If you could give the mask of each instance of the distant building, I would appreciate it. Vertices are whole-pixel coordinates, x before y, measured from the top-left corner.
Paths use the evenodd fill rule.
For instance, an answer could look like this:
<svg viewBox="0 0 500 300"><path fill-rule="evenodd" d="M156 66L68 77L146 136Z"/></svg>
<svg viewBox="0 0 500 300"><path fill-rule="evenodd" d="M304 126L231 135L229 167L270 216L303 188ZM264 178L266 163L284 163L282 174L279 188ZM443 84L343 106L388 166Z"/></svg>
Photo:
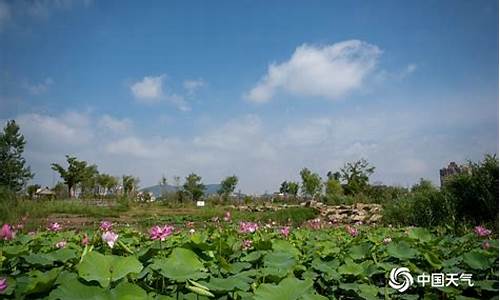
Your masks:
<svg viewBox="0 0 500 300"><path fill-rule="evenodd" d="M35 193L35 197L38 199L52 199L54 198L56 193L47 187L43 188L39 188Z"/></svg>
<svg viewBox="0 0 500 300"><path fill-rule="evenodd" d="M446 179L447 177L466 172L468 172L468 168L467 167L462 165L460 166L458 165L454 162L450 162L447 167L440 169L440 181L441 187L443 187Z"/></svg>

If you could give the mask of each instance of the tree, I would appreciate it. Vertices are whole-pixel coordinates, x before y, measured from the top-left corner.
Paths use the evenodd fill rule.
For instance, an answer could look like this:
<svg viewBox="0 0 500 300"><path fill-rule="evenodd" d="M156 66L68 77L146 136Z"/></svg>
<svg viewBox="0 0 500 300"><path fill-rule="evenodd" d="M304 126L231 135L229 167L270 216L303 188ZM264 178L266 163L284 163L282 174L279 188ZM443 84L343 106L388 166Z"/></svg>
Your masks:
<svg viewBox="0 0 500 300"><path fill-rule="evenodd" d="M204 194L205 187L201 182L202 178L194 173L192 173L186 177L186 180L183 186L183 190L191 196L191 197L194 201L198 201Z"/></svg>
<svg viewBox="0 0 500 300"><path fill-rule="evenodd" d="M60 199L64 199L68 197L69 197L67 186L63 183L62 182L58 182L52 189L56 194L56 198Z"/></svg>
<svg viewBox="0 0 500 300"><path fill-rule="evenodd" d="M165 189L167 184L167 180L165 176L163 174L159 182L159 184L161 188L161 196L164 196L166 194L166 190Z"/></svg>
<svg viewBox="0 0 500 300"><path fill-rule="evenodd" d="M335 172L331 172L330 170L327 174L327 178L329 179L333 179L339 181L340 181L341 177L341 173L337 171Z"/></svg>
<svg viewBox="0 0 500 300"><path fill-rule="evenodd" d="M468 166L466 171L452 176L445 181L444 190L453 203L460 221L464 219L471 221L477 224L484 222L498 223L499 195L499 163L497 155L486 155L482 161L477 163L469 162Z"/></svg>
<svg viewBox="0 0 500 300"><path fill-rule="evenodd" d="M233 176L229 176L222 180L220 184L220 189L219 187L218 194L222 196L223 196L224 199L227 199L230 194L234 191L238 183L238 177L234 175Z"/></svg>
<svg viewBox="0 0 500 300"><path fill-rule="evenodd" d="M294 197L296 197L298 193L299 189L299 184L296 182L288 182L288 194Z"/></svg>
<svg viewBox="0 0 500 300"><path fill-rule="evenodd" d="M42 187L38 184L33 184L35 185L31 185L27 186L26 190L30 199L32 199L34 196L37 190L41 188Z"/></svg>
<svg viewBox="0 0 500 300"><path fill-rule="evenodd" d="M369 176L374 173L375 167L369 165L369 163L363 158L354 162L347 162L341 170L341 179L346 182L345 190L347 194L353 195L364 192L368 185L369 180Z"/></svg>
<svg viewBox="0 0 500 300"><path fill-rule="evenodd" d="M130 196L129 195L134 192L138 189L139 182L139 178L134 177L130 175L123 175L122 179L122 183L124 195Z"/></svg>
<svg viewBox="0 0 500 300"><path fill-rule="evenodd" d="M328 179L325 183L325 193L328 198L333 199L333 198L341 196L343 193L343 189L341 183L333 177Z"/></svg>
<svg viewBox="0 0 500 300"><path fill-rule="evenodd" d="M322 187L321 177L316 173L311 172L308 168L304 168L300 171L300 175L302 179L302 193L306 196L313 198L317 196L317 195L321 193Z"/></svg>
<svg viewBox="0 0 500 300"><path fill-rule="evenodd" d="M15 192L19 192L25 185L28 180L33 178L34 174L31 171L29 166L25 166L26 162L22 156L26 142L23 135L20 133L20 129L13 119L7 122L6 126L4 128L2 133L0 133L0 186L4 186Z"/></svg>
<svg viewBox="0 0 500 300"><path fill-rule="evenodd" d="M287 194L289 189L289 186L287 181L283 181L281 184L279 191L279 192L283 194Z"/></svg>
<svg viewBox="0 0 500 300"><path fill-rule="evenodd" d="M65 169L60 165L56 163L51 164L53 170L57 171L60 175L60 176L64 181L68 188L68 194L70 198L73 197L73 188L78 184L85 180L89 180L89 177L93 175L97 170L96 165L87 166L87 162L77 160L77 158L72 156L66 155L66 159L69 167Z"/></svg>
<svg viewBox="0 0 500 300"><path fill-rule="evenodd" d="M99 173L96 165L91 165L86 167L80 184L82 195L87 196L94 196L94 195L99 193L99 186L98 181L99 177Z"/></svg>
<svg viewBox="0 0 500 300"><path fill-rule="evenodd" d="M118 184L118 180L113 176L106 174L102 173L104 174L99 174L97 177L97 183L99 187L99 195L107 194L110 191L115 189Z"/></svg>
<svg viewBox="0 0 500 300"><path fill-rule="evenodd" d="M280 193L281 193L295 197L297 196L299 188L299 184L295 182L291 182L283 181L280 187Z"/></svg>

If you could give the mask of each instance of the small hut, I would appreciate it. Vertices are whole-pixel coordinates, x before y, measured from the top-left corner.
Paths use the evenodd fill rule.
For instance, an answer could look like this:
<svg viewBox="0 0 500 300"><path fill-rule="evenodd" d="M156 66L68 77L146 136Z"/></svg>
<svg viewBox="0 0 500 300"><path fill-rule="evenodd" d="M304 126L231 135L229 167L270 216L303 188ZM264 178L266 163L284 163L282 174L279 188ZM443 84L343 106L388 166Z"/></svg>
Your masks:
<svg viewBox="0 0 500 300"><path fill-rule="evenodd" d="M45 187L37 190L35 194L37 199L54 199L56 194L55 192L51 190L47 187Z"/></svg>

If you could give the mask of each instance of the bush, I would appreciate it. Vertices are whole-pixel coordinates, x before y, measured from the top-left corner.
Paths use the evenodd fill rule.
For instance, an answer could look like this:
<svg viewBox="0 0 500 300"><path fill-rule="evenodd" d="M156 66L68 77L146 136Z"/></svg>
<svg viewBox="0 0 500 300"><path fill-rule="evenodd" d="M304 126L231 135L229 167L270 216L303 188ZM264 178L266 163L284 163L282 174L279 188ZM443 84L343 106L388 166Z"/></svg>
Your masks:
<svg viewBox="0 0 500 300"><path fill-rule="evenodd" d="M440 225L453 224L455 214L452 205L447 197L440 191L432 185L429 181L421 180L419 184L413 186L410 193L399 196L396 200L388 202L384 205L383 216L386 223L406 225L411 225L427 227Z"/></svg>
<svg viewBox="0 0 500 300"><path fill-rule="evenodd" d="M448 197L453 204L458 218L475 224L486 223L497 223L498 219L499 201L499 192L498 188L499 184L499 173L498 158L494 155L486 155L483 161L478 163L469 162L468 171L451 177L446 180L444 189Z"/></svg>

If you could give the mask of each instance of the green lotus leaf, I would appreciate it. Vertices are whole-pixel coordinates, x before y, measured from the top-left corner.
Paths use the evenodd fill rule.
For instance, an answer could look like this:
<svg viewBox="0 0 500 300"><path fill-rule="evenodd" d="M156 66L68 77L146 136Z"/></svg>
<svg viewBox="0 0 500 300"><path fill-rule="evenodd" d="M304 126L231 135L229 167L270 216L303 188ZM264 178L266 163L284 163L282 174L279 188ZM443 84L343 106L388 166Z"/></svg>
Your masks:
<svg viewBox="0 0 500 300"><path fill-rule="evenodd" d="M154 260L153 264L150 265L151 269L158 271L163 276L178 282L183 282L189 279L194 279L194 280L207 277L209 275L202 272L204 267L198 256L191 250L183 248L174 248L174 249L168 258L160 258Z"/></svg>
<svg viewBox="0 0 500 300"><path fill-rule="evenodd" d="M485 254L481 251L474 250L467 253L463 254L463 262L470 267L474 269L484 270L490 267L496 267L489 262L488 258L484 255Z"/></svg>
<svg viewBox="0 0 500 300"><path fill-rule="evenodd" d="M268 284L261 284L255 292L254 300L282 300L287 299L289 300L300 299L303 295L310 294L313 283L311 280L300 280L293 277L287 277L281 281L278 285Z"/></svg>
<svg viewBox="0 0 500 300"><path fill-rule="evenodd" d="M143 268L142 264L133 256L123 257L117 256L103 255L95 251L87 254L79 266L78 271L80 277L88 281L96 280L103 287L108 287L111 282L121 279L130 273L139 273Z"/></svg>

